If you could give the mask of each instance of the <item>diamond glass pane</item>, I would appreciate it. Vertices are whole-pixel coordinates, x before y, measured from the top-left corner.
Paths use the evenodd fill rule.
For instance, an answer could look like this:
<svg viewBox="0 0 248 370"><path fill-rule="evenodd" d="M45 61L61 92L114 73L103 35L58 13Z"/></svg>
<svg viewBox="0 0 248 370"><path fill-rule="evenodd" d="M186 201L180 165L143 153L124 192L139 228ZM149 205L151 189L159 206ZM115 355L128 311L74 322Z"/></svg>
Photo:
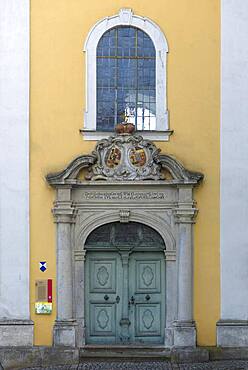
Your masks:
<svg viewBox="0 0 248 370"><path fill-rule="evenodd" d="M144 32L134 27L120 26L107 31L100 40L97 47L97 130L106 131L113 131L115 125L123 121L125 117L130 122L135 124L137 130L156 130L156 124L156 53L153 43L149 36Z"/></svg>

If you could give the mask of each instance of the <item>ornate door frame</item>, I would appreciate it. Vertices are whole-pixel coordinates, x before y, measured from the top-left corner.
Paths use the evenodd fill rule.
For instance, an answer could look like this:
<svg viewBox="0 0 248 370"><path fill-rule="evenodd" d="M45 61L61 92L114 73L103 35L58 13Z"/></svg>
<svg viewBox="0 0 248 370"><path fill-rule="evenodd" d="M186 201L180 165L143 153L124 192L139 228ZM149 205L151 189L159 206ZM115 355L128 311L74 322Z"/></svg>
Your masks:
<svg viewBox="0 0 248 370"><path fill-rule="evenodd" d="M136 135L117 136L98 142L96 151L89 155L84 155L75 159L61 172L47 176L48 183L56 189L56 200L54 204L53 212L57 226L57 317L54 327L54 345L63 346L85 346L84 326L84 280L85 242L88 236L95 228L109 222L127 222L131 221L143 223L153 228L161 235L165 242L166 284L166 310L165 347L180 346L196 346L196 330L193 318L193 239L192 226L195 222L197 211L193 197L193 189L204 175L186 170L180 162L167 155L159 155L158 151L152 143ZM104 155L108 155L107 148L115 145L114 140L130 145L133 139L136 146L145 147L149 167L131 173L132 178L122 178L120 173L111 172L111 179L107 177L108 171L104 167L104 173L99 175L102 150ZM96 169L95 176L90 176L85 180L79 180L79 173L85 168ZM170 174L163 179L162 172ZM103 180L105 175L105 181L97 181L98 176ZM128 173L122 163L122 171Z"/></svg>

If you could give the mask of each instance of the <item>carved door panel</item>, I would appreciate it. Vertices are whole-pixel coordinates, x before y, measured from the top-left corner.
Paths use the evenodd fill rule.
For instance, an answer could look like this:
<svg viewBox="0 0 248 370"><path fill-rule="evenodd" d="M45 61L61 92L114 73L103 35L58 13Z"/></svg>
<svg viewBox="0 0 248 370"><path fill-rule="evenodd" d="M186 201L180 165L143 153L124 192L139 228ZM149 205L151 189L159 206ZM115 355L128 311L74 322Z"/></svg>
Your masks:
<svg viewBox="0 0 248 370"><path fill-rule="evenodd" d="M165 314L165 267L164 256L162 252L151 253L147 252L144 253L140 252L138 253L134 253L130 256L129 265L129 306L130 328L130 340L134 343L155 343L164 343Z"/></svg>
<svg viewBox="0 0 248 370"><path fill-rule="evenodd" d="M119 322L121 318L122 273L122 268L119 254L114 252L109 253L95 252L87 252L85 276L86 282L85 308L86 318L86 339L87 343L104 344L118 343L119 333Z"/></svg>

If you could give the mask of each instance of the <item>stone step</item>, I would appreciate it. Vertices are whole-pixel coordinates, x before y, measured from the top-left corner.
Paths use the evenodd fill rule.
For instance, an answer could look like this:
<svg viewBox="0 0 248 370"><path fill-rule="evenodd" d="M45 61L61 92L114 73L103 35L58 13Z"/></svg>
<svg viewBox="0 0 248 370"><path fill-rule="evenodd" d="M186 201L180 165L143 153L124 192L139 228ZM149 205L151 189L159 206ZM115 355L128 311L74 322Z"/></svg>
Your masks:
<svg viewBox="0 0 248 370"><path fill-rule="evenodd" d="M87 358L118 359L116 358L135 359L139 360L144 359L154 359L169 360L171 352L170 350L163 347L155 346L146 347L136 346L114 346L87 346L80 349L80 354L79 354L81 361Z"/></svg>
<svg viewBox="0 0 248 370"><path fill-rule="evenodd" d="M112 346L91 346L87 346L79 350L79 358L80 362L87 360L94 360L92 359L101 360L116 360L121 359L126 360L145 361L149 360L166 361L170 361L179 363L188 362L205 362L209 360L209 350L202 348L175 348L171 349L160 346Z"/></svg>

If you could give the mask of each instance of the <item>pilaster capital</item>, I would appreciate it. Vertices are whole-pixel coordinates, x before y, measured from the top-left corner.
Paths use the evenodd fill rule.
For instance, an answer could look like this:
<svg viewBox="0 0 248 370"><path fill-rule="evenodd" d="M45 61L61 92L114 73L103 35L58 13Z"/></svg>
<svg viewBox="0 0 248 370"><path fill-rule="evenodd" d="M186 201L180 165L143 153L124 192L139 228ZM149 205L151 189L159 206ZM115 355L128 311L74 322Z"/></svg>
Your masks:
<svg viewBox="0 0 248 370"><path fill-rule="evenodd" d="M75 261L85 261L86 254L86 250L75 250L74 253L74 257Z"/></svg>
<svg viewBox="0 0 248 370"><path fill-rule="evenodd" d="M164 250L165 260L168 261L176 261L176 251L174 250Z"/></svg>
<svg viewBox="0 0 248 370"><path fill-rule="evenodd" d="M198 213L198 209L194 207L194 204L192 207L192 204L188 204L182 203L184 204L179 204L178 208L175 208L174 210L175 218L175 222L178 223L191 223L189 224L195 223L195 220Z"/></svg>
<svg viewBox="0 0 248 370"><path fill-rule="evenodd" d="M53 214L55 219L55 223L74 223L77 211L75 209L72 202L70 201L57 201L55 202L54 203L54 209L53 207L52 212Z"/></svg>

